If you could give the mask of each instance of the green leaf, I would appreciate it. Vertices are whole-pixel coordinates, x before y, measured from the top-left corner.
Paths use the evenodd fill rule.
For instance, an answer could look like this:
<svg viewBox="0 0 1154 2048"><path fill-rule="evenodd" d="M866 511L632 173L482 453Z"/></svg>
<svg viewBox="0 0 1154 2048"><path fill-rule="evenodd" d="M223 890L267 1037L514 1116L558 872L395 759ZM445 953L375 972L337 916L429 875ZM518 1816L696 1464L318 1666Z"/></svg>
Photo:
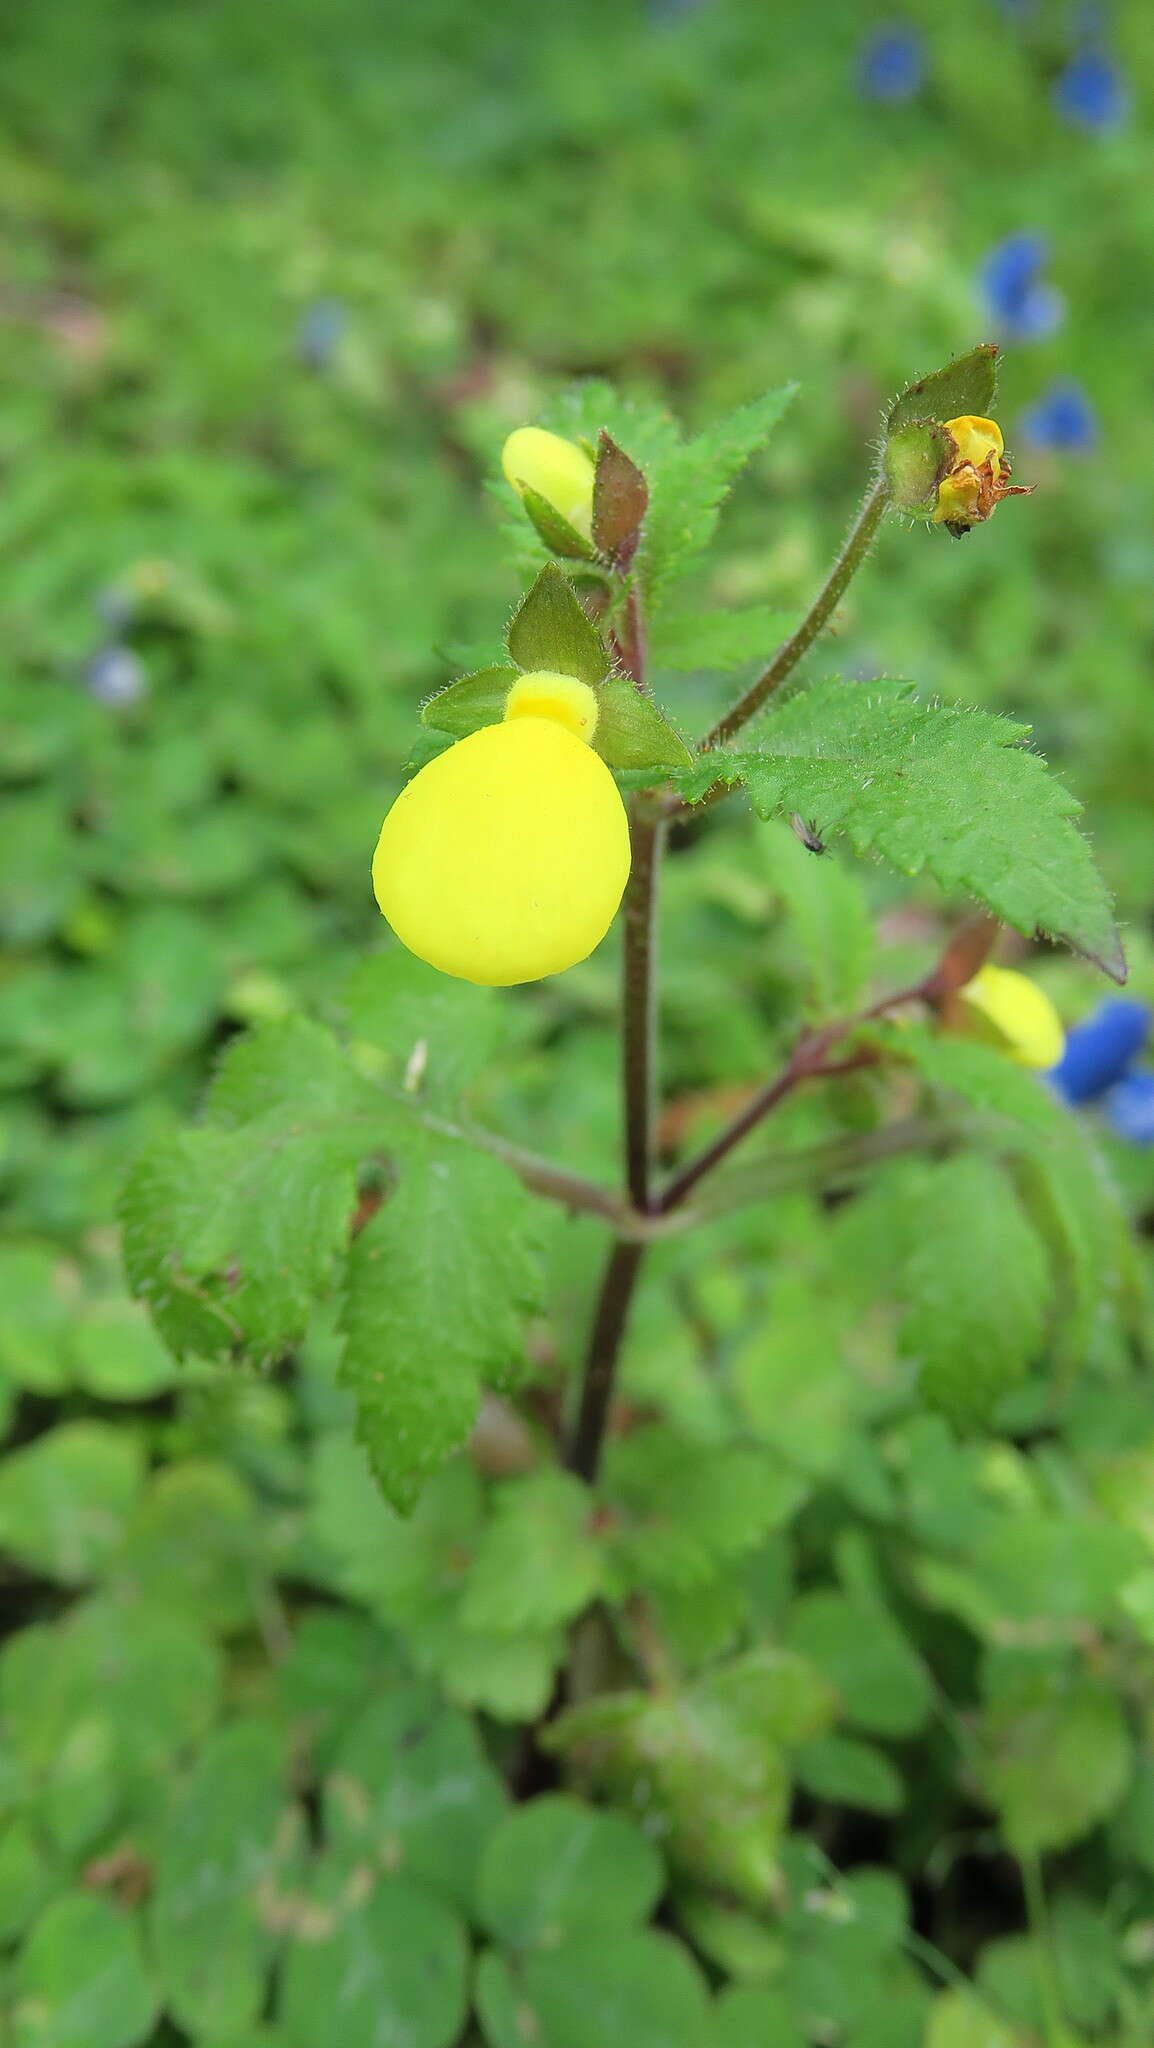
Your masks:
<svg viewBox="0 0 1154 2048"><path fill-rule="evenodd" d="M460 1143L419 1132L407 1144L397 1185L386 1203L356 1239L349 1256L341 1325L346 1341L341 1380L358 1398L358 1432L385 1492L398 1509L412 1509L423 1479L468 1436L476 1415L483 1381L499 1386L515 1381L522 1369L522 1322L536 1295L528 1197L517 1178L499 1162Z"/></svg>
<svg viewBox="0 0 1154 2048"><path fill-rule="evenodd" d="M787 936L795 941L802 956L809 986L811 1010L820 1018L847 1014L861 1001L867 985L874 952L873 922L859 875L833 858L816 857L803 846L792 830L771 826L763 839L765 869L789 916Z"/></svg>
<svg viewBox="0 0 1154 2048"><path fill-rule="evenodd" d="M597 549L621 568L627 568L635 550L639 529L648 504L648 488L644 474L604 428L599 433L593 498L592 533Z"/></svg>
<svg viewBox="0 0 1154 2048"><path fill-rule="evenodd" d="M686 563L709 544L717 525L722 503L740 471L769 437L797 388L790 384L773 391L728 416L696 438L669 451L649 474L650 500L639 558L641 580L655 612L665 587L681 572Z"/></svg>
<svg viewBox="0 0 1154 2048"><path fill-rule="evenodd" d="M325 1767L349 1724L398 1667L398 1652L382 1627L368 1616L346 1607L317 1607L305 1612L297 1622L290 1647L276 1668L271 1708L287 1723L297 1755L303 1754Z"/></svg>
<svg viewBox="0 0 1154 2048"><path fill-rule="evenodd" d="M1007 1841L1015 1855L1024 1856L1065 1848L1082 1837L1118 1806L1129 1784L1132 1766L1131 1740L1122 1705L1109 1681L1087 1674L1073 1674L1064 1685L1057 1685L1047 1659L1028 1693L995 1703L985 1711L979 1730L985 1752L978 1775L982 1795L997 1809Z"/></svg>
<svg viewBox="0 0 1154 2048"><path fill-rule="evenodd" d="M573 676L595 688L606 675L610 665L600 634L584 610L563 572L550 562L541 571L512 619L507 636L510 655L521 670L556 672Z"/></svg>
<svg viewBox="0 0 1154 2048"><path fill-rule="evenodd" d="M32 1240L26 1243L10 1242L0 1247L0 1299L5 1305L0 1337L0 1369L18 1385L43 1394L59 1393L67 1383L67 1338L79 1306L80 1280L76 1267L61 1257L56 1249Z"/></svg>
<svg viewBox="0 0 1154 2048"><path fill-rule="evenodd" d="M588 561L595 559L595 549L588 540L573 527L550 501L530 486L524 485L519 493L522 506L542 541L554 553L564 558Z"/></svg>
<svg viewBox="0 0 1154 2048"><path fill-rule="evenodd" d="M830 1689L806 1659L762 1649L712 1671L691 1686L661 1694L611 1693L562 1714L545 1735L546 1746L566 1757L577 1775L660 1830L672 1866L696 1882L718 1887L750 1905L764 1905L774 1897L778 1877L777 1852L790 1792L782 1744L802 1741L828 1727L835 1705Z"/></svg>
<svg viewBox="0 0 1154 2048"><path fill-rule="evenodd" d="M815 1798L888 1816L900 1812L907 1801L902 1777L888 1757L878 1749L851 1736L832 1732L807 1744L794 1753L792 1763L797 1782Z"/></svg>
<svg viewBox="0 0 1154 2048"><path fill-rule="evenodd" d="M967 415L989 417L996 390L999 351L995 344L981 344L950 362L943 368L909 385L891 405L886 422L887 435L892 436L912 422L941 422Z"/></svg>
<svg viewBox="0 0 1154 2048"><path fill-rule="evenodd" d="M593 1501L586 1487L569 1473L549 1468L506 1481L494 1495L493 1511L483 1533L466 1583L461 1618L466 1628L503 1635L550 1628L577 1615L600 1591L603 1577L602 1552L593 1534Z"/></svg>
<svg viewBox="0 0 1154 2048"><path fill-rule="evenodd" d="M883 456L883 465L892 505L905 512L931 514L936 507L938 483L952 466L956 456L956 445L943 426L924 420L911 422L888 435Z"/></svg>
<svg viewBox="0 0 1154 2048"><path fill-rule="evenodd" d="M564 1794L540 1798L509 1813L489 1837L481 1865L477 1912L484 1927L494 1939L516 1949L552 1949L574 1936L621 1930L648 1917L664 1888L664 1872L656 1850L626 1817L610 1812L599 1812Z"/></svg>
<svg viewBox="0 0 1154 2048"><path fill-rule="evenodd" d="M177 1376L173 1360L140 1307L126 1298L115 1297L88 1303L72 1331L70 1345L77 1380L84 1390L102 1400L131 1402L149 1399L171 1388Z"/></svg>
<svg viewBox="0 0 1154 2048"><path fill-rule="evenodd" d="M157 2015L158 1999L146 1966L138 1923L100 1896L73 1892L56 1901L37 1922L15 1967L12 2048L134 2048L149 2037Z"/></svg>
<svg viewBox="0 0 1154 2048"><path fill-rule="evenodd" d="M1000 919L1029 935L1040 932L1062 939L1121 981L1127 972L1106 891L1085 842L1072 822L1080 807L1035 754L1019 745L1027 728L985 712L920 703L907 685L887 679L865 684L832 679L794 695L765 721L762 751L709 754L682 786L690 796L704 794L714 781L745 782L759 815L798 811L824 838L844 830L858 853L876 852L907 876L927 870L946 891L965 891L987 905Z"/></svg>
<svg viewBox="0 0 1154 2048"><path fill-rule="evenodd" d="M101 1576L123 1548L128 1521L144 1480L144 1462L141 1444L115 1427L97 1422L76 1422L53 1429L0 1463L0 1548L29 1569L74 1586Z"/></svg>
<svg viewBox="0 0 1154 2048"><path fill-rule="evenodd" d="M0 1942L6 1944L14 1940L39 1913L58 1887L60 1880L42 1842L30 1823L19 1815L0 1825Z"/></svg>
<svg viewBox="0 0 1154 2048"><path fill-rule="evenodd" d="M598 690L598 720L593 743L596 750L610 766L620 770L686 769L695 760L692 752L650 697L643 695L626 676L609 675Z"/></svg>
<svg viewBox="0 0 1154 2048"><path fill-rule="evenodd" d="M840 1695L843 1717L852 1725L883 1736L904 1737L918 1732L929 1719L932 1697L927 1671L888 1612L882 1607L853 1600L834 1590L817 1590L798 1599L790 1615L786 1638L792 1648L811 1661Z"/></svg>
<svg viewBox="0 0 1154 2048"><path fill-rule="evenodd" d="M1050 1637L1082 1641L1089 1627L1104 1626L1118 1618L1118 1596L1125 1584L1148 1563L1149 1549L1138 1532L1070 1506L1061 1514L1030 1508L995 1518L979 1533L968 1560L1004 1620L1039 1635L1041 1623L1050 1623Z"/></svg>
<svg viewBox="0 0 1154 2048"><path fill-rule="evenodd" d="M727 671L754 660L768 662L778 645L787 638L797 622L795 615L763 605L729 612L719 611L701 614L662 611L654 622L650 637L650 656L655 666L679 671L708 670Z"/></svg>
<svg viewBox="0 0 1154 2048"><path fill-rule="evenodd" d="M701 2048L706 2038L708 2003L703 1979L683 1947L667 1935L650 1931L627 1933L601 1931L572 1938L553 1950L530 1952L516 1964L493 1950L481 1956L475 1994L488 2048Z"/></svg>
<svg viewBox="0 0 1154 2048"><path fill-rule="evenodd" d="M151 1912L153 1946L165 2003L178 2021L193 2034L218 2032L227 2037L257 2021L266 2001L268 1972L276 1945L274 1900L287 1887L300 1847L300 1817L289 1803L287 1762L275 1724L249 1718L217 1732L203 1748L194 1771L167 1818L161 1840Z"/></svg>
<svg viewBox="0 0 1154 2048"><path fill-rule="evenodd" d="M326 1836L333 1848L353 1864L415 1879L462 1908L471 1908L481 1850L506 1808L505 1788L485 1753L474 1723L441 1703L425 1685L399 1684L363 1710L336 1750L324 1797Z"/></svg>
<svg viewBox="0 0 1154 2048"><path fill-rule="evenodd" d="M190 1460L163 1467L154 1477L129 1529L119 1577L135 1591L224 1633L252 1622L262 1591L265 1518L251 1492L232 1468L222 1462Z"/></svg>
<svg viewBox="0 0 1154 2048"><path fill-rule="evenodd" d="M604 380L587 378L559 394L545 410L542 423L564 437L588 443L593 449L603 430L631 451L632 457L646 472L680 444L680 429L667 408L651 400L626 398Z"/></svg>
<svg viewBox="0 0 1154 2048"><path fill-rule="evenodd" d="M497 991L461 981L434 970L398 945L360 960L341 991L340 1006L359 1068L409 1089L416 1100L446 1106L454 1104L468 1084L486 1070L499 1044L503 1028L503 1009Z"/></svg>
<svg viewBox="0 0 1154 2048"><path fill-rule="evenodd" d="M732 1986L721 1994L716 2007L711 2048L756 2048L805 2048L807 2043L799 2018L781 1992L755 1986Z"/></svg>
<svg viewBox="0 0 1154 2048"><path fill-rule="evenodd" d="M958 1425L975 1426L987 1420L999 1397L1024 1377L1043 1341L1053 1285L1046 1252L1000 1166L991 1157L964 1152L925 1168L912 1182L910 1191L917 1215L916 1238L904 1268L902 1341L909 1355L920 1363L919 1384L928 1401Z"/></svg>
<svg viewBox="0 0 1154 2048"><path fill-rule="evenodd" d="M464 738L480 728L503 721L508 693L521 673L516 667L492 666L458 679L425 701L420 708L421 725L451 734L454 739Z"/></svg>
<svg viewBox="0 0 1154 2048"><path fill-rule="evenodd" d="M925 2048L1026 2048L1025 2037L1003 2022L978 1996L967 1989L958 1988L942 1992L934 2001L925 2036Z"/></svg>
<svg viewBox="0 0 1154 2048"><path fill-rule="evenodd" d="M719 1565L755 1549L769 1531L785 1524L804 1496L805 1485L769 1454L756 1445L708 1446L688 1441L664 1425L650 1425L612 1442L606 1458L603 1491L613 1519L608 1533L611 1551L624 1586L692 1588L715 1576Z"/></svg>
<svg viewBox="0 0 1154 2048"><path fill-rule="evenodd" d="M308 1130L331 1123L354 1123L380 1109L379 1098L353 1066L332 1031L305 1016L295 1014L266 1024L233 1040L219 1066L206 1100L206 1120L223 1130L235 1130L280 1114Z"/></svg>
<svg viewBox="0 0 1154 2048"><path fill-rule="evenodd" d="M349 1905L339 1898L307 1940L298 1940L291 1949L282 1983L281 2021L294 2048L384 2048L450 2048L457 2040L465 2017L468 1950L464 1929L454 1913L404 1878L393 1878L379 1884L362 1903Z"/></svg>

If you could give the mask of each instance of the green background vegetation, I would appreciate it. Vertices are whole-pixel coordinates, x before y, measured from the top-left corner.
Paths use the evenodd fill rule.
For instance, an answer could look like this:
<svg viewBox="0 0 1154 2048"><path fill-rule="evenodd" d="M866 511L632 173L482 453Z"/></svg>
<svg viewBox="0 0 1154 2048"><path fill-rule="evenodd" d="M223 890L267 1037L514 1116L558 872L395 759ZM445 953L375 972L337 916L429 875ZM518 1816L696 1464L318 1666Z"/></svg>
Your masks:
<svg viewBox="0 0 1154 2048"><path fill-rule="evenodd" d="M632 1333L626 1387L643 1423L611 1463L612 1564L507 1409L402 1525L381 1502L353 1445L330 1316L267 1378L175 1365L124 1287L113 1215L127 1160L191 1111L238 1025L338 1007L349 972L381 943L367 863L428 691L492 650L520 587L487 486L503 436L587 374L669 402L691 427L792 377L800 393L735 497L697 595L793 613L809 596L859 494L884 403L905 380L991 333L975 279L990 245L1022 227L1048 234L1065 324L1006 357L999 412L1007 431L1056 375L1077 377L1101 420L1093 455L1017 457L1037 494L961 545L893 521L842 612L829 668L913 677L927 692L1020 715L1077 794L1124 919L1136 990L1154 997L1154 721L1149 713L1154 632L1154 158L1146 134L1154 42L1142 0L1108 15L1136 108L1117 135L1073 132L1050 101L1074 14L922 0L928 77L909 106L872 105L856 88L860 4L527 5L44 0L9 12L0 41L0 779L0 1411L0 1538L12 1631L0 1656L0 1998L16 2048L439 2048L481 2026L489 2048L998 2048L1154 2041L1154 1389L1110 1317L1020 1391L996 1434L960 1440L920 1406L871 1323L847 1369L839 1336L887 1245L797 1196L668 1261ZM940 899L835 852L816 907L788 836L734 817L669 871L666 1086L705 1130L730 1089L757 1080L807 1004L835 1011L870 969L866 900L880 929L882 986L927 965L945 927ZM514 1812L497 1769L549 1691L562 1625L610 1570L652 1590L697 1731L662 1785L676 1882L637 1821L566 1798ZM613 942L582 968L504 1005L505 1053L479 1066L477 1108L581 1171L614 1172ZM550 1245L554 1313L535 1338L543 1412L579 1347L599 1233L583 1223ZM725 1696L715 1660L751 1640L778 1646L753 1710ZM130 646L145 682L137 703L109 706L86 685L110 642ZM1036 969L1071 1019L1099 996L1090 968L1041 954ZM731 683L670 676L668 702L689 730L705 727ZM705 1828L736 1847L724 1868L684 1840L702 1782L730 1788ZM302 361L301 319L331 297L346 319L324 367ZM1108 1158L1139 1223L1154 1192L1147 1158L1112 1147ZM751 1441L735 1450L717 1418L716 1363L732 1367ZM963 1272L971 1218L940 1216ZM826 1130L809 1102L789 1114L799 1141ZM469 2020L468 1949L484 1951Z"/></svg>

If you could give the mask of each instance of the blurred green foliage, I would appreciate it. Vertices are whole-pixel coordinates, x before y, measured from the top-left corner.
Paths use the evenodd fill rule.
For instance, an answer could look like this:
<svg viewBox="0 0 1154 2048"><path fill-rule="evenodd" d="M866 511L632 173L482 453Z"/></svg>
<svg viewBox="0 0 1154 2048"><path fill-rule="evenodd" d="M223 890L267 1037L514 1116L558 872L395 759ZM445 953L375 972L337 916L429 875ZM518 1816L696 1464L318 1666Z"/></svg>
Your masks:
<svg viewBox="0 0 1154 2048"><path fill-rule="evenodd" d="M183 1120L235 1027L320 1010L373 1050L372 988L347 977L380 942L367 861L429 691L501 654L498 626L520 592L486 486L502 437L587 374L672 402L691 426L796 377L801 391L735 498L696 594L706 606L759 607L769 642L807 599L856 499L885 404L907 378L995 331L976 280L990 247L1018 230L1045 236L1064 322L1007 355L998 414L1033 498L960 546L894 522L841 613L828 665L1022 718L1077 794L1125 921L1135 989L1154 996L1151 407L1154 44L1143 0L1101 10L1137 105L1117 134L1083 135L1061 120L1051 93L1080 31L1065 5L905 6L926 53L921 89L897 106L861 92L861 1L505 5L44 0L9 11L0 36L0 618L0 1172L8 1212L0 1256L0 1546L11 1631L0 1654L0 1999L15 2048L450 2048L797 2048L1135 2047L1154 2038L1154 1396L1134 1333L1144 1274L1081 1211L1078 1161L1056 1215L1029 1211L1029 1158L1018 1154L1014 1213L1071 1283L1052 1356L1002 1403L996 1433L960 1440L913 1401L908 1352L874 1283L894 1255L894 1209L787 1195L660 1254L630 1337L626 1390L639 1426L613 1446L600 1515L541 1462L538 1424L499 1402L403 1523L381 1500L353 1438L332 1317L316 1314L269 1377L174 1364L121 1278L113 1209L127 1159ZM703 1133L797 1027L930 963L943 929L936 893L721 813L667 879L665 1019L676 1130ZM472 1106L581 1171L613 1170L613 948L505 1009L501 1059L477 1029ZM643 1583L677 1682L560 1724L580 1789L512 1808L500 1769L550 1689L566 1623L599 1589L625 1600ZM601 1233L583 1221L548 1240L551 1319L535 1328L531 1363L544 1416L577 1353ZM1098 412L1099 443L1081 456L1015 448L1015 427L1056 376L1078 379ZM902 1193L902 1215L932 1204L955 1297L983 1285L948 1162ZM704 728L732 688L691 663L744 657L670 638L665 696L687 730ZM1056 955L1036 967L1070 1019L1096 999L1093 971ZM1104 1147L1137 1222L1154 1208L1150 1156ZM291 1247L307 1298L332 1220L305 1214ZM799 1145L829 1136L826 1114L805 1097L785 1126ZM1049 1913L1027 1912L1021 1877L1045 1856ZM866 1115L846 1082L840 1126Z"/></svg>

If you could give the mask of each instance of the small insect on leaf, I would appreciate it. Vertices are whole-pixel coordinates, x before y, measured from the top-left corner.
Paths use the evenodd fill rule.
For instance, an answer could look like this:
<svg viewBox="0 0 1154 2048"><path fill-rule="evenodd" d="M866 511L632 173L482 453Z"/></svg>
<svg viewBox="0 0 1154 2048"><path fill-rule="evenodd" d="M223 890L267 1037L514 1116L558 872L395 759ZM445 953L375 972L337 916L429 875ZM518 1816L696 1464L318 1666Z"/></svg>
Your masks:
<svg viewBox="0 0 1154 2048"><path fill-rule="evenodd" d="M790 815L789 823L795 835L807 850L816 855L824 855L827 850L825 842L818 832L814 823L807 821L797 812Z"/></svg>

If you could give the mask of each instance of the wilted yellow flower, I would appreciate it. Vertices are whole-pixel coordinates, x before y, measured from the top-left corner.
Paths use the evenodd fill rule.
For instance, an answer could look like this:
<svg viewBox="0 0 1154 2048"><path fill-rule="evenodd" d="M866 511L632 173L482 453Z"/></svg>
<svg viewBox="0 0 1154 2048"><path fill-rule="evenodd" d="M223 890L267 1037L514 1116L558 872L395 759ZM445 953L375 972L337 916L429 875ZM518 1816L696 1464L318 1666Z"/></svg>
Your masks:
<svg viewBox="0 0 1154 2048"><path fill-rule="evenodd" d="M581 445L537 427L521 427L508 436L502 452L502 466L507 480L521 493L528 487L548 502L585 540L591 539L593 496L595 471L592 460Z"/></svg>
<svg viewBox="0 0 1154 2048"><path fill-rule="evenodd" d="M957 1018L963 1032L997 1046L1018 1063L1032 1068L1050 1069L1061 1059L1065 1041L1063 1026L1051 999L1028 977L1016 971L987 964L956 993Z"/></svg>
<svg viewBox="0 0 1154 2048"><path fill-rule="evenodd" d="M1008 495L1026 494L1035 487L1010 485L1011 467L1004 453L1003 435L997 422L976 416L960 416L945 423L945 431L951 435L956 447L955 463L938 484L934 523L942 524L957 538L990 517L1001 499Z"/></svg>
<svg viewBox="0 0 1154 2048"><path fill-rule="evenodd" d="M571 677L539 672L522 676L509 693L504 722L476 730L425 766L399 795L385 819L373 861L373 887L380 909L408 950L443 972L483 985L511 985L558 973L586 958L609 930L630 871L630 840L625 807L609 769L588 743L596 726L597 700L591 688Z"/></svg>

